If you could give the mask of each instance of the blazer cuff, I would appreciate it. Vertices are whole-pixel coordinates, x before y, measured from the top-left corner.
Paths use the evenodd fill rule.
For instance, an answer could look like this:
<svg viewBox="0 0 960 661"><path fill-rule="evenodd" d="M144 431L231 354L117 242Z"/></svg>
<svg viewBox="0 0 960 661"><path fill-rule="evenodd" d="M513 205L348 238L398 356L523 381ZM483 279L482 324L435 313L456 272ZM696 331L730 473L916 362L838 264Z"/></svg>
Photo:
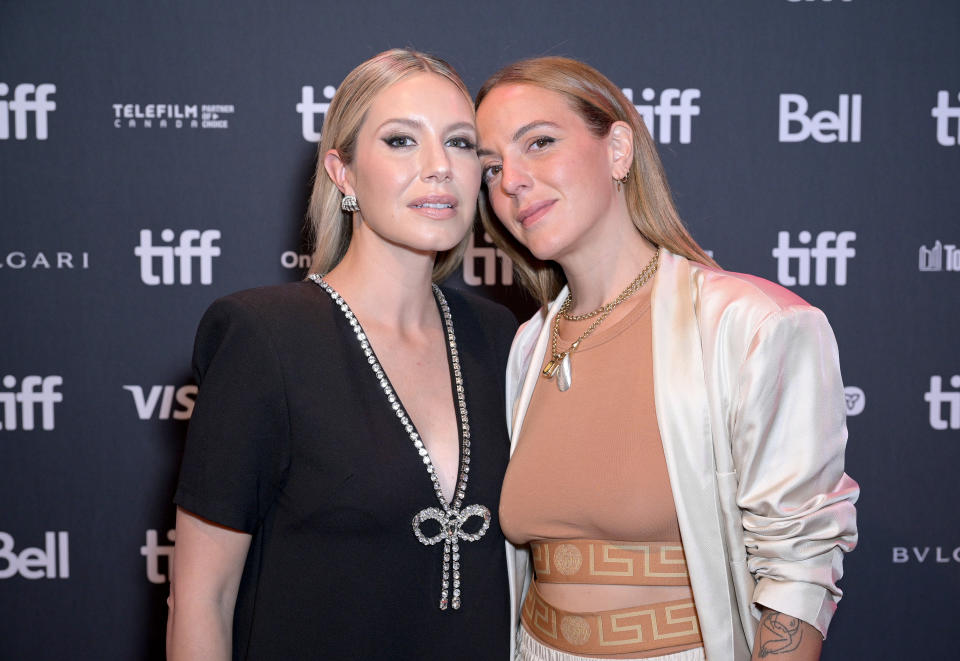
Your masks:
<svg viewBox="0 0 960 661"><path fill-rule="evenodd" d="M780 581L763 576L758 582L754 592L754 603L802 620L815 627L825 639L830 622L836 609L836 603L826 588L815 584L793 581Z"/></svg>

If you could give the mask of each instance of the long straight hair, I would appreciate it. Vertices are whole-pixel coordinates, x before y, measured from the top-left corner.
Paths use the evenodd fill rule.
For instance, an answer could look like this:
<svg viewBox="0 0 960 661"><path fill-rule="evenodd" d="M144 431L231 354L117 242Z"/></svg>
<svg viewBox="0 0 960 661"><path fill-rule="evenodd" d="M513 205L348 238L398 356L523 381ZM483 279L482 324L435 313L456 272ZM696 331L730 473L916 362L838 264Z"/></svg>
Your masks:
<svg viewBox="0 0 960 661"><path fill-rule="evenodd" d="M445 61L437 57L409 49L392 49L377 54L352 70L338 88L327 112L317 153L317 162L308 212L308 220L313 251L310 272L315 273L327 273L340 262L346 252L352 237L352 215L341 210L342 195L324 168L324 156L331 148L337 151L342 162L347 165L353 162L358 134L370 107L377 95L388 87L405 78L419 73L430 73L442 76L457 86L471 104L472 99L466 86L455 70ZM435 283L443 280L459 265L469 238L469 232L458 245L449 250L438 253L434 264L432 276Z"/></svg>
<svg viewBox="0 0 960 661"><path fill-rule="evenodd" d="M560 94L583 120L593 134L599 138L607 136L614 121L623 121L632 128L634 157L629 169L625 189L627 207L634 226L652 245L665 247L674 253L707 265L719 268L717 264L694 240L677 213L660 159L648 130L634 106L610 80L594 68L580 61L561 57L540 57L510 64L491 76L483 85L477 95L476 104L478 109L488 93L499 85L518 84L534 86ZM496 218L485 185L481 188L479 208L483 227L513 261L520 282L543 306L555 298L566 283L563 271L556 262L539 260L514 238Z"/></svg>

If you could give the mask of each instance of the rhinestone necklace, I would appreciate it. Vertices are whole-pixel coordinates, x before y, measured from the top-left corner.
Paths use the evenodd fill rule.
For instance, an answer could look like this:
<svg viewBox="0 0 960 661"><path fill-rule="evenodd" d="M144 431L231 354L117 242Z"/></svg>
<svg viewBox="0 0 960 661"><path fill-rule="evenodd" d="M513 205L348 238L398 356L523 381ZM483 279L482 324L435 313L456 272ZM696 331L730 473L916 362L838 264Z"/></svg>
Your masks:
<svg viewBox="0 0 960 661"><path fill-rule="evenodd" d="M344 299L318 274L311 274L308 278L323 289L341 309L352 328L370 366L394 413L408 435L425 466L440 506L424 508L412 518L413 533L422 544L429 546L443 542L443 570L439 609L446 610L450 605L454 610L461 607L460 539L471 543L483 537L491 522L491 513L487 507L477 504L463 506L469 473L470 453L470 432L464 386L451 314L445 297L437 285L433 284L433 292L441 310L444 321L454 379L460 422L460 447L461 467L452 504L446 501L428 451L393 388L358 320ZM424 535L420 525L431 520L440 525L440 532L432 536ZM481 521L479 529L474 533L467 532L464 527L468 520L477 516ZM452 572L452 600L450 598L451 568Z"/></svg>

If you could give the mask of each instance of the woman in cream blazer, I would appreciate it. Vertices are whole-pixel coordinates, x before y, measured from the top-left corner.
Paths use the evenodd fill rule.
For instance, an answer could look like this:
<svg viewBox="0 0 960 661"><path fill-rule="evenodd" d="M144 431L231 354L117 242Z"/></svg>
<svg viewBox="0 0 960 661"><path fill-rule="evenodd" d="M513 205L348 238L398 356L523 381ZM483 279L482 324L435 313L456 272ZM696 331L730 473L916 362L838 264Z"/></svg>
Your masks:
<svg viewBox="0 0 960 661"><path fill-rule="evenodd" d="M617 306L613 298L655 253L650 309L655 411L707 661L742 660L773 654L784 660L816 659L841 594L842 556L855 547L857 484L844 473L845 406L835 337L823 313L786 289L756 277L723 271L691 238L676 213L655 147L635 108L607 78L582 62L550 56L516 63L491 76L477 95L480 158L485 183L480 204L484 227L514 261L519 279L544 305L517 333L507 366L507 420L515 449L530 401L541 374L547 352L558 362L565 355L576 363L575 347L556 355L554 319L573 288L579 315L603 303L596 313ZM507 544L512 620L516 625L532 573L528 549ZM779 617L811 633L794 644L775 647ZM617 369L616 379L630 378L629 363Z"/></svg>
<svg viewBox="0 0 960 661"><path fill-rule="evenodd" d="M845 409L835 338L823 313L782 287L752 276L719 271L661 249L651 300L656 411L707 659L749 659L759 616L755 601L813 624L824 636L842 593L836 584L842 573L842 555L853 548L857 540L854 504L859 493L858 485L843 472L843 451L846 442ZM514 341L507 367L507 404L513 451L549 343L552 320L568 291L564 288L543 316L540 312L521 327ZM508 569L512 599L512 621L519 622L519 608L531 575L528 550L507 543Z"/></svg>

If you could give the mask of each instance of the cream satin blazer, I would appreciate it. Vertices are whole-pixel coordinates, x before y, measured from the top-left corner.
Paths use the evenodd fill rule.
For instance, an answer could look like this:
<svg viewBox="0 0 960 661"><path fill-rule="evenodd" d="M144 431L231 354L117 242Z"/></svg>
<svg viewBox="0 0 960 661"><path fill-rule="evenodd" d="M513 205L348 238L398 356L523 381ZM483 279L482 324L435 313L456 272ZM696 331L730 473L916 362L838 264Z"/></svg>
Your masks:
<svg viewBox="0 0 960 661"><path fill-rule="evenodd" d="M712 269L662 249L651 295L654 389L656 412L707 659L712 661L749 659L759 614L758 603L815 625L824 636L842 593L835 584L842 574L842 554L853 549L857 540L855 508L859 485L844 473L845 406L835 338L824 314L786 289L759 278ZM549 344L552 320L567 293L566 287L549 306L545 319L539 312L520 328L512 346L507 369L507 415L513 451ZM520 607L531 577L529 551L506 543L513 623L518 626ZM516 635L510 644L513 659Z"/></svg>

